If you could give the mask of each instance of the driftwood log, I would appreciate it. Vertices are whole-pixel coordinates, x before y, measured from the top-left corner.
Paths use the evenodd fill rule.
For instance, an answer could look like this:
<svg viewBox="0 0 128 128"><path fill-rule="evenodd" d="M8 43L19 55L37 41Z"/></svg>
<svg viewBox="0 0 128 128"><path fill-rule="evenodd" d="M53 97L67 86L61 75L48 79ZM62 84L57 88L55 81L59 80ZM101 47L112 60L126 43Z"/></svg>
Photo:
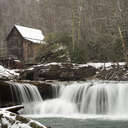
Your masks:
<svg viewBox="0 0 128 128"><path fill-rule="evenodd" d="M16 106L9 107L3 108L0 109L3 110L8 111L18 114L18 111L24 108L24 106L22 105L18 105Z"/></svg>

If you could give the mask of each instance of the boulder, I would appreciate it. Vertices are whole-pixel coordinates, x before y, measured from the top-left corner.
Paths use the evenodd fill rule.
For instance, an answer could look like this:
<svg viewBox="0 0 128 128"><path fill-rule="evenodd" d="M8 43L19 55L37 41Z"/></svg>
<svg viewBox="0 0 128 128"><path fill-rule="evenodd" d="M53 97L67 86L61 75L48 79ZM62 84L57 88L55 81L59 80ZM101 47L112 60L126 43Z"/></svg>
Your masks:
<svg viewBox="0 0 128 128"><path fill-rule="evenodd" d="M79 64L65 63L47 63L49 64L44 64L35 66L29 70L29 69L23 71L20 75L20 79L25 80L58 80L69 81L84 80L88 79L88 78L93 76L95 75L97 70L95 70L97 69L91 66Z"/></svg>
<svg viewBox="0 0 128 128"><path fill-rule="evenodd" d="M13 70L8 69L0 65L0 80L4 80L2 81L8 80L17 79L19 75L18 73L17 73Z"/></svg>
<svg viewBox="0 0 128 128"><path fill-rule="evenodd" d="M6 111L4 111L0 110L0 127L3 128L12 128L10 127L15 128L13 127L18 128L46 128L44 125L36 121L26 118L22 116L20 116L16 114Z"/></svg>

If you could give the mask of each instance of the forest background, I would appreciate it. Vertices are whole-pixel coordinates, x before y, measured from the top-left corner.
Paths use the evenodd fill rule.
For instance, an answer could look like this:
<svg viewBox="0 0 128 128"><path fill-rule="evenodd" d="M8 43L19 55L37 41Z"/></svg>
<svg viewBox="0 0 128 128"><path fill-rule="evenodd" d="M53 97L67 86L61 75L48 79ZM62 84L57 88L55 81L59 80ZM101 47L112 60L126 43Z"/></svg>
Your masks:
<svg viewBox="0 0 128 128"><path fill-rule="evenodd" d="M50 50L59 46L58 44L66 48L65 52L72 62L85 63L89 61L93 61L95 62L100 61L104 62L112 61L116 62L120 61L124 61L124 54L122 42L127 42L128 20L128 15L127 10L128 4L127 0L37 0L39 1L33 0L0 0L0 56L6 56L7 54L6 42L6 38L12 27L17 24L29 27L41 29L46 37L45 40L50 44L50 48L43 47L39 49L38 60L43 55L43 51ZM122 39L120 31L124 34Z"/></svg>

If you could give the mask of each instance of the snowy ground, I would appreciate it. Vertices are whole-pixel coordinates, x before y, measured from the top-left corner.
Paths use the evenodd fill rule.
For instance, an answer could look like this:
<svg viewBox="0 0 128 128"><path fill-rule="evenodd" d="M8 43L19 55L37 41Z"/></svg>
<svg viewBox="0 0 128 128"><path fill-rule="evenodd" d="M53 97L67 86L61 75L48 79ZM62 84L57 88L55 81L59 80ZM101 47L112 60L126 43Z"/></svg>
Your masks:
<svg viewBox="0 0 128 128"><path fill-rule="evenodd" d="M121 62L115 63L111 62L103 63L99 62L97 63L89 62L85 64L80 64L79 67L91 66L97 69L104 69L104 67L107 71L107 69L111 69L113 65L118 66L116 65L123 66L127 64L125 62Z"/></svg>
<svg viewBox="0 0 128 128"><path fill-rule="evenodd" d="M38 128L36 127L41 128L47 128L45 126L35 121L25 118L10 112L2 110L0 110L0 128L7 128L5 127L10 128L35 128L33 127Z"/></svg>
<svg viewBox="0 0 128 128"><path fill-rule="evenodd" d="M125 62L114 63L112 62L102 63L98 62L100 63L87 63L86 65L92 66L98 69L99 68L108 68L112 66L113 65L118 65L122 66L126 64Z"/></svg>
<svg viewBox="0 0 128 128"><path fill-rule="evenodd" d="M111 67L112 65L119 65L122 66L126 64L125 62L118 62L118 63L114 63L114 62L106 62L107 63L97 62L97 63L94 63L94 62L89 62L85 64L79 64L79 67L83 67L83 66L92 66L92 67L95 67L97 70L98 68L104 68L105 67L105 68ZM33 70L34 69L34 67L38 67L39 66L40 67L40 66L59 65L60 66L62 65L62 63L52 62L52 63L48 63L48 64L39 64L39 65L32 66L32 68L29 68L29 70ZM75 65L74 63L71 64ZM77 65L77 64L76 65Z"/></svg>
<svg viewBox="0 0 128 128"><path fill-rule="evenodd" d="M0 79L13 79L19 76L20 75L13 70L8 69L3 67L3 66L0 65Z"/></svg>
<svg viewBox="0 0 128 128"><path fill-rule="evenodd" d="M116 65L123 66L127 63L123 62L115 63L111 62L103 63L99 62L97 63L89 62L85 64L78 64L80 65L74 64L73 64L75 68L76 65L76 68L83 67L91 66L97 69L104 69L105 68L107 70L111 69L113 65ZM18 78L19 74L18 72L17 74L15 70L11 70L3 67L3 66L0 65L0 79L3 80L9 80ZM43 64L32 66L33 67L26 69L28 70L32 70L36 67L53 65L57 65L61 66L62 64L63 63L59 63L53 62L54 63Z"/></svg>

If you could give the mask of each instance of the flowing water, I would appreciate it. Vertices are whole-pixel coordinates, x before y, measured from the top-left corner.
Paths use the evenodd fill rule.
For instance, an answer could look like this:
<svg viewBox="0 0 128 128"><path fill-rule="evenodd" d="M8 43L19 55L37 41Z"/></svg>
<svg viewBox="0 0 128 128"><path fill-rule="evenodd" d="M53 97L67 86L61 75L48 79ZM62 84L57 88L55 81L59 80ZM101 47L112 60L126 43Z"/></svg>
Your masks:
<svg viewBox="0 0 128 128"><path fill-rule="evenodd" d="M83 114L102 115L123 115L127 116L128 114L128 83L126 82L105 82L95 81L91 81L89 82L74 82L66 84L66 85L62 83L55 85L53 85L53 98L48 100L42 100L42 99L36 86L33 86L29 84L24 84L12 82L10 83L14 86L11 86L12 96L14 98L20 103L24 104L25 106L25 113L28 114L38 114L63 115Z"/></svg>
<svg viewBox="0 0 128 128"><path fill-rule="evenodd" d="M7 83L10 84L11 91L12 95L12 98L20 103L27 104L31 103L32 102L41 102L42 100L42 99L38 90L37 87L30 84L24 83L10 82Z"/></svg>
<svg viewBox="0 0 128 128"><path fill-rule="evenodd" d="M127 128L128 126L128 120L112 120L96 119L79 119L67 118L69 119L65 118L39 118L37 119L38 118L34 119L42 123L46 126L51 126L51 128Z"/></svg>
<svg viewBox="0 0 128 128"><path fill-rule="evenodd" d="M31 111L30 106L34 106L34 105L39 103L43 101L41 96L37 88L37 87L27 83L22 83L12 82L8 82L9 85L10 83L10 88L12 96L12 102L19 104L23 104L25 109L24 109L23 113L29 113L29 109L32 114L32 109Z"/></svg>
<svg viewBox="0 0 128 128"><path fill-rule="evenodd" d="M62 83L55 85L53 85L53 98L48 100L42 100L37 88L36 87L29 84L23 84L13 83L12 91L12 95L15 95L21 103L25 105L25 109L24 113L25 115L29 115L40 122L47 126L51 126L53 128L72 128L76 127L81 128L124 128L128 127L128 82L117 82L97 81L91 81L87 82L77 82L67 83L66 85Z"/></svg>
<svg viewBox="0 0 128 128"><path fill-rule="evenodd" d="M52 99L46 100L41 100L35 105L30 109L29 107L29 114L40 114L45 115L43 114L56 115L65 115L84 114L103 115L128 115L128 99L127 101L128 95L128 86L127 82L83 82L77 83L79 82L72 82L74 83L69 83L69 85L66 85L66 86L61 83L61 85L57 85L53 86L54 95Z"/></svg>

